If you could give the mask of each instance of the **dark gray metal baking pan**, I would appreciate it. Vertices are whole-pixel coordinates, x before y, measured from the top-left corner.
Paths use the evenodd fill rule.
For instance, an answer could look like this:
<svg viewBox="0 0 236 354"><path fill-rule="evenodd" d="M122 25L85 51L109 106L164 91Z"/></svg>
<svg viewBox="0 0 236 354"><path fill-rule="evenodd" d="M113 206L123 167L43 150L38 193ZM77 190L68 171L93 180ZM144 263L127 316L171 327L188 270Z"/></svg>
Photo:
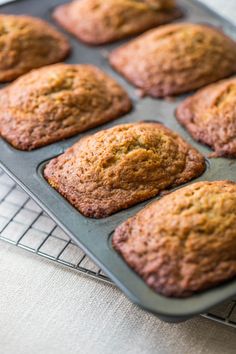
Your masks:
<svg viewBox="0 0 236 354"><path fill-rule="evenodd" d="M80 43L73 36L68 35L73 48L73 52L66 62L71 63L88 63L97 65L119 81L127 90L134 103L134 110L122 118L66 140L29 152L24 152L16 150L0 138L0 165L57 223L103 270L132 301L147 310L155 314L163 320L177 322L185 320L197 314L204 313L210 308L236 295L236 279L207 291L195 295L185 299L168 298L157 294L145 284L141 278L129 268L119 255L112 248L110 242L113 231L121 222L134 214L150 201L145 202L129 209L117 213L104 219L96 220L84 217L53 189L49 186L42 176L42 172L45 162L60 154L82 136L120 123L144 120L158 120L181 135L191 144L197 148L206 156L210 153L209 149L195 142L191 138L177 122L174 116L174 110L184 96L177 99L173 102L145 97L141 99L136 96L135 89L112 70L107 61L106 52L120 45L121 43L98 47L90 47ZM0 12L16 14L28 14L40 17L52 23L51 10L64 1L50 0L21 0L1 7ZM188 21L212 24L223 28L225 32L234 37L236 36L236 29L230 24L212 12L193 1L178 0L186 15L182 21ZM219 158L208 160L208 167L206 171L198 180L211 180L230 179L236 181L236 160Z"/></svg>

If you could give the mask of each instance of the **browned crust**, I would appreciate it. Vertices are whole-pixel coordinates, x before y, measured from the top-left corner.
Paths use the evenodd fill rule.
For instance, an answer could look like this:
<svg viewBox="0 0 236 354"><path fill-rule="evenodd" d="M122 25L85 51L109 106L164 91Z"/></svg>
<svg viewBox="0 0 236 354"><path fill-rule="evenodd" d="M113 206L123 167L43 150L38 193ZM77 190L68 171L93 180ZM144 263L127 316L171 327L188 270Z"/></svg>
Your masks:
<svg viewBox="0 0 236 354"><path fill-rule="evenodd" d="M205 88L200 90L194 95L188 98L180 104L176 111L176 116L178 120L189 132L193 138L211 147L215 152L213 157L222 156L236 158L236 78L232 79L224 80L218 83L210 85Z"/></svg>
<svg viewBox="0 0 236 354"><path fill-rule="evenodd" d="M236 52L236 43L217 29L206 25L202 25L187 23L182 23L178 24L168 25L150 31L142 35L136 39L111 52L109 59L113 68L126 78L131 83L141 89L143 93L155 97L163 97L175 95L188 92L231 75L236 72L236 66L235 62Z"/></svg>
<svg viewBox="0 0 236 354"><path fill-rule="evenodd" d="M122 256L129 266L135 270L151 288L163 295L173 297L185 297L215 286L236 276L236 184L228 181L219 181L215 182L199 182L180 189L149 205L133 217L129 219L116 229L112 242L114 247Z"/></svg>
<svg viewBox="0 0 236 354"><path fill-rule="evenodd" d="M58 6L53 13L53 18L64 28L82 41L91 45L99 45L112 42L137 34L141 33L149 29L172 21L183 16L182 11L174 6L167 8L156 8L150 5L144 3L127 0L109 0L110 5L102 0L78 0L70 3ZM98 11L96 8L100 7Z"/></svg>
<svg viewBox="0 0 236 354"><path fill-rule="evenodd" d="M1 90L0 101L1 106L0 121L0 132L1 136L17 149L24 150L31 150L66 138L115 119L125 114L131 110L132 104L127 94L117 82L99 69L90 65L76 65L56 64L35 70L23 76L7 87Z"/></svg>
<svg viewBox="0 0 236 354"><path fill-rule="evenodd" d="M0 44L1 48L0 57L0 82L5 82L13 80L23 74L35 68L55 63L61 61L68 56L70 49L69 43L65 36L59 32L52 26L46 22L38 18L27 16L20 16L0 14Z"/></svg>
<svg viewBox="0 0 236 354"><path fill-rule="evenodd" d="M100 218L108 216L120 210L124 209L155 196L164 190L184 183L202 174L205 169L205 162L203 156L190 146L179 136L158 123L150 123L140 122L132 124L123 124L110 129L98 132L94 135L83 138L70 148L62 155L52 160L45 168L44 175L50 184L84 215L89 217Z"/></svg>

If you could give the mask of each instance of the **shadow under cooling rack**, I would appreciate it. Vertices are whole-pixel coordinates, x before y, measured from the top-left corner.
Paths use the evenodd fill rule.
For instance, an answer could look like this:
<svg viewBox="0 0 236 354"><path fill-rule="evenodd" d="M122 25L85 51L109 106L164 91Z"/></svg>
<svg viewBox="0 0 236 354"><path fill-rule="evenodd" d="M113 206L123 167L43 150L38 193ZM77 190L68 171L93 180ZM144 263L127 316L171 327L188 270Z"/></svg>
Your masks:
<svg viewBox="0 0 236 354"><path fill-rule="evenodd" d="M0 169L0 240L7 242L33 253L56 262L79 272L108 283L114 284L66 234L49 218L35 202L31 200L25 192ZM208 318L236 328L236 299L227 302L211 310L208 314L201 315Z"/></svg>

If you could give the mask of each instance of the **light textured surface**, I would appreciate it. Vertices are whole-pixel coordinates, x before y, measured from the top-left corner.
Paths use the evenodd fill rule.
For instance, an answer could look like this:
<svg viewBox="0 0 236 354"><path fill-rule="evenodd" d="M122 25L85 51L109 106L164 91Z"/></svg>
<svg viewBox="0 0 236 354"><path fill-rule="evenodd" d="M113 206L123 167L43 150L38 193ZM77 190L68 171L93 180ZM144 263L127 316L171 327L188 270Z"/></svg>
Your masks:
<svg viewBox="0 0 236 354"><path fill-rule="evenodd" d="M154 353L167 354L175 353L180 354L220 354L224 353L231 354L235 353L236 341L235 330L207 320L198 318L179 324L167 324L160 321L154 316L146 313L130 303L118 290L111 286L80 276L74 272L40 259L14 247L0 242L0 282L1 286L0 305L0 333L1 353L8 354L73 354L77 353L84 354L150 354Z"/></svg>
<svg viewBox="0 0 236 354"><path fill-rule="evenodd" d="M235 330L201 318L197 318L181 324L167 324L160 321L155 317L144 312L131 303L115 288L79 275L74 271L70 271L51 262L45 261L24 251L0 242L0 329L0 352L6 354L88 354L150 354L154 353L161 354L231 354L235 353L236 343ZM235 0L204 0L220 10L223 15L227 10L230 17L235 17L236 5Z"/></svg>
<svg viewBox="0 0 236 354"><path fill-rule="evenodd" d="M197 1L201 2L220 14L220 15L224 17L228 20L236 24L236 15L235 17L236 11L236 1L234 0L225 0L227 1L221 0L199 0Z"/></svg>

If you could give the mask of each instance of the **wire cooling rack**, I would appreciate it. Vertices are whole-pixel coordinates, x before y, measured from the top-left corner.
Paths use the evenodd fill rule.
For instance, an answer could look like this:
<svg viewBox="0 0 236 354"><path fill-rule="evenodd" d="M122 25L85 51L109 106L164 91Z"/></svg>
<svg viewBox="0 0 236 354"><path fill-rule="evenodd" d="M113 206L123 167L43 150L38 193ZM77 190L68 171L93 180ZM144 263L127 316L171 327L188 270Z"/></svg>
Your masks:
<svg viewBox="0 0 236 354"><path fill-rule="evenodd" d="M43 257L51 260L94 278L113 284L112 282L84 253L42 210L25 192L0 169L0 240L7 242ZM203 316L222 323L236 328L236 299L218 306Z"/></svg>
<svg viewBox="0 0 236 354"><path fill-rule="evenodd" d="M25 192L0 169L0 239L31 252L71 268L95 278L111 283L113 283L80 249L42 210Z"/></svg>

